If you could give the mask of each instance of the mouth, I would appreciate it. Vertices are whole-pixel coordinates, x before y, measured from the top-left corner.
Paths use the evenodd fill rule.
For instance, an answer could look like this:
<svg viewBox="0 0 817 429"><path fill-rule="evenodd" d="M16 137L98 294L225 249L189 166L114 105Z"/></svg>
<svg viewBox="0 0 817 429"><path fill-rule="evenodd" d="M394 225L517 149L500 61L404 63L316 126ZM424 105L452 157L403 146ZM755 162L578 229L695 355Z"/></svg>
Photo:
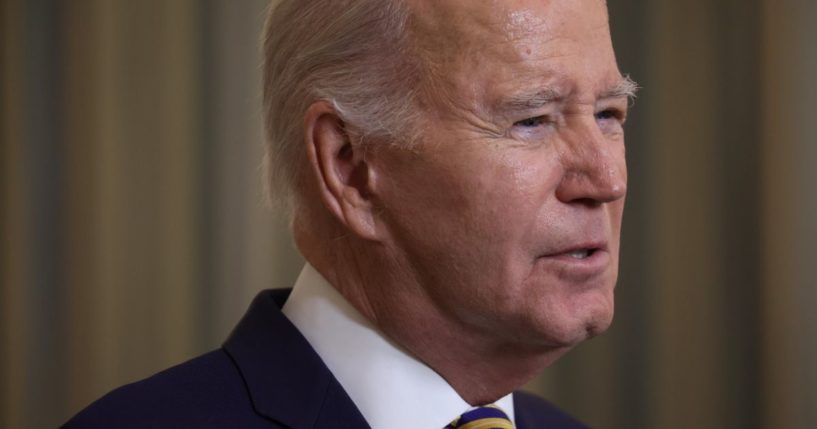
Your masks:
<svg viewBox="0 0 817 429"><path fill-rule="evenodd" d="M581 249L574 250L566 253L568 257L575 259L580 260L586 259L593 255L596 252L600 250L596 248L583 248Z"/></svg>
<svg viewBox="0 0 817 429"><path fill-rule="evenodd" d="M606 252L608 247L606 242L602 241L595 241L591 242L586 242L578 244L570 245L555 249L544 256L552 258L563 257L578 260L585 260L591 258L599 253Z"/></svg>
<svg viewBox="0 0 817 429"><path fill-rule="evenodd" d="M598 242L596 243L589 243L571 246L563 249L557 250L541 257L542 267L549 271L556 273L559 277L576 282L584 282L603 274L607 271L611 262L611 258L605 242Z"/></svg>

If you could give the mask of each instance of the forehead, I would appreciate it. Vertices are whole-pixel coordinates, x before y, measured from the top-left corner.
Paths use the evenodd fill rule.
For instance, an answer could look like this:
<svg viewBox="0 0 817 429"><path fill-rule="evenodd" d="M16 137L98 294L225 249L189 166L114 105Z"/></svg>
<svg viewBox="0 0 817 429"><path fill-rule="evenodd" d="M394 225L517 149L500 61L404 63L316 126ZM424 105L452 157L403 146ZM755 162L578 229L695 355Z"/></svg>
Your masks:
<svg viewBox="0 0 817 429"><path fill-rule="evenodd" d="M561 86L572 92L602 91L604 86L615 84L621 77L616 64L610 40L606 2L602 0L416 0L413 5L415 16L413 28L419 53L428 69L429 79L436 81L434 86L443 86L461 96L464 91L476 97L498 96L522 86Z"/></svg>

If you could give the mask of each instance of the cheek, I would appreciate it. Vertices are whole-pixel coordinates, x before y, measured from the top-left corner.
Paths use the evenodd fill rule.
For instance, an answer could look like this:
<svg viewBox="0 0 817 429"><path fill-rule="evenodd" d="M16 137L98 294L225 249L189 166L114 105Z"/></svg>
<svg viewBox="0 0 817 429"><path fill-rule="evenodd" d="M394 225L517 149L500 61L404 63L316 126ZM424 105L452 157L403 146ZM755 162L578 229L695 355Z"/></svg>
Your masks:
<svg viewBox="0 0 817 429"><path fill-rule="evenodd" d="M503 211L502 222L510 223L512 227L508 239L513 241L515 245L525 251L530 250L528 246L536 246L535 240L544 240L543 232L559 224L560 211L557 206L556 191L563 174L563 169L556 156L551 156L546 152L522 151L506 158L497 175L488 178L487 187L494 186L494 200L498 208Z"/></svg>
<svg viewBox="0 0 817 429"><path fill-rule="evenodd" d="M509 188L519 194L532 198L552 190L555 186L561 171L554 159L543 154L530 151L523 151L512 156L507 156L503 159L501 175L498 180L505 183Z"/></svg>
<svg viewBox="0 0 817 429"><path fill-rule="evenodd" d="M484 167L479 177L481 189L496 200L506 202L498 205L512 213L523 214L522 208L541 208L554 194L563 170L559 161L557 154L546 148L513 148L500 153L494 154L492 158L483 163Z"/></svg>
<svg viewBox="0 0 817 429"><path fill-rule="evenodd" d="M548 213L547 207L555 200L555 189L559 180L560 169L553 160L531 151L523 150L510 154L494 154L494 157L477 164L481 167L465 178L461 178L465 183L452 186L469 195L456 210L463 216L459 219L469 226L469 232L475 238L488 241L485 245L506 253L506 257L517 256L519 251L527 248L526 244Z"/></svg>
<svg viewBox="0 0 817 429"><path fill-rule="evenodd" d="M390 163L383 196L383 211L389 228L403 245L414 248L415 256L441 258L483 275L493 272L489 277L516 275L502 272L516 269L514 265L526 259L543 224L547 220L548 208L555 200L555 188L558 184L561 170L557 158L542 148L512 148L495 145L490 142L481 142L464 150L445 153L432 153L412 159L396 159Z"/></svg>

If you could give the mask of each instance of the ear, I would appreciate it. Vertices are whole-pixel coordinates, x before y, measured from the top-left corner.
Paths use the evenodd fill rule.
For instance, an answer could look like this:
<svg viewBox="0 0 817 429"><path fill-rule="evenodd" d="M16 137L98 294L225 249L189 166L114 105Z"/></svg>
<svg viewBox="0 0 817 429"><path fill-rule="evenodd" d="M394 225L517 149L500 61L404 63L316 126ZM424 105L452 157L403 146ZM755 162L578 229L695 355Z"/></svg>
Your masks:
<svg viewBox="0 0 817 429"><path fill-rule="evenodd" d="M354 144L344 123L331 104L324 100L311 104L305 115L305 141L311 173L315 179L320 197L325 207L344 225L353 233L367 239L376 240L376 233L373 206L369 191L374 179L374 173L367 162L360 144Z"/></svg>

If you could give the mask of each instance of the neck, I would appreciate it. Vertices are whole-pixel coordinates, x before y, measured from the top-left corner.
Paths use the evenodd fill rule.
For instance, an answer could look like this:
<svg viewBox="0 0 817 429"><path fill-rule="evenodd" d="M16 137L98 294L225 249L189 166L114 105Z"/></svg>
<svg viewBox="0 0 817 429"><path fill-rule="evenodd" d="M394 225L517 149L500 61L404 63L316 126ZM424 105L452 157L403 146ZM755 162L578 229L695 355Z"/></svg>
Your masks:
<svg viewBox="0 0 817 429"><path fill-rule="evenodd" d="M569 348L545 348L540 345L527 345L491 338L489 334L477 333L438 309L429 297L417 292L419 288L411 287L408 274L398 271L381 269L388 264L368 250L369 246L350 246L348 237L321 243L324 250L335 248L332 253L303 251L303 240L298 240L306 258L359 312L399 345L443 377L464 400L474 406L492 403L522 386L565 353Z"/></svg>
<svg viewBox="0 0 817 429"><path fill-rule="evenodd" d="M558 348L545 348L540 345L528 345L515 343L511 340L497 340L485 334L477 333L432 308L420 309L421 305L416 305L403 311L393 311L390 318L381 317L379 327L418 359L433 369L445 379L465 401L474 406L489 404L521 387L568 351L568 347ZM402 302L411 302L409 297ZM424 317L416 316L424 313Z"/></svg>
<svg viewBox="0 0 817 429"><path fill-rule="evenodd" d="M522 386L568 351L569 347L546 347L540 344L525 344L477 330L443 311L423 290L414 272L409 268L398 263L402 258L386 256L378 244L365 241L345 232L331 222L300 222L296 216L293 228L296 244L303 255L345 299L375 326L411 354L443 377L465 401L474 406L492 403Z"/></svg>

